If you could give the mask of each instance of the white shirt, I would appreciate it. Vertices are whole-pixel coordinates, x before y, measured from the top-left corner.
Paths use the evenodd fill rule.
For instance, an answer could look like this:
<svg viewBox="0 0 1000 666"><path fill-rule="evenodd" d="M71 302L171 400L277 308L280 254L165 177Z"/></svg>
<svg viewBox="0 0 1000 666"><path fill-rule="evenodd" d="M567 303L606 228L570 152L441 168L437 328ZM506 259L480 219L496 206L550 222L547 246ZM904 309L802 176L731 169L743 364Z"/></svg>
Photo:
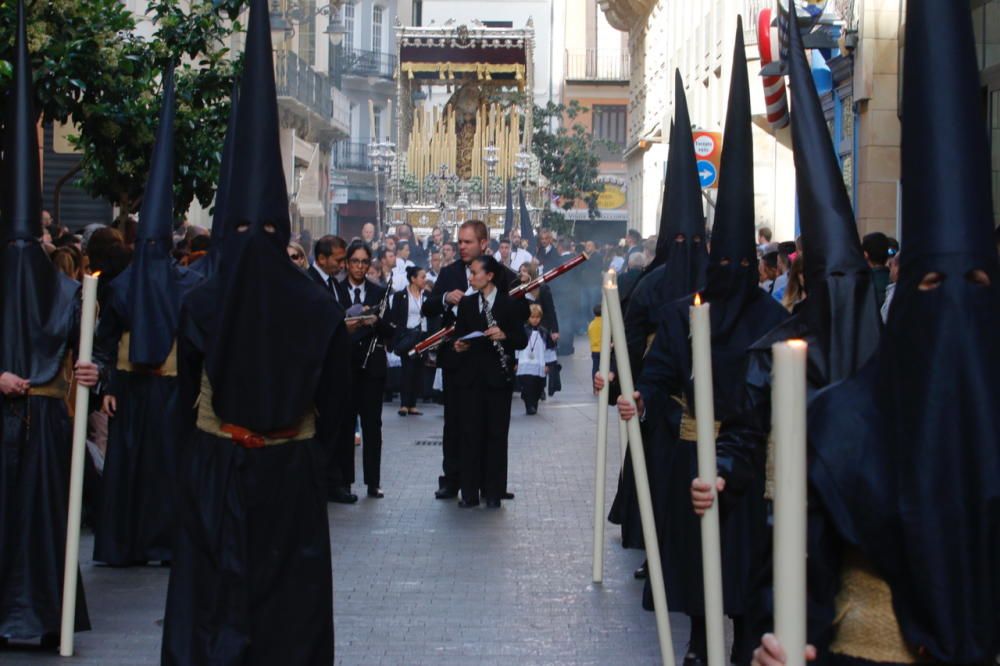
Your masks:
<svg viewBox="0 0 1000 666"><path fill-rule="evenodd" d="M426 318L421 315L421 308L425 298L425 294L421 293L415 298L412 293L407 290L408 310L407 317L406 328L411 329L419 327L422 332L427 330Z"/></svg>
<svg viewBox="0 0 1000 666"><path fill-rule="evenodd" d="M512 248L509 267L512 271L517 272L522 264L532 262L533 256L525 250L519 248L515 250ZM503 263L499 249L494 255L498 262Z"/></svg>
<svg viewBox="0 0 1000 666"><path fill-rule="evenodd" d="M491 292L487 295L485 295L489 310L492 311L494 306L497 294L497 290L494 285L494 287ZM480 312L482 311L482 297L484 293L479 291L480 295L479 303L478 301L477 306Z"/></svg>
<svg viewBox="0 0 1000 666"><path fill-rule="evenodd" d="M394 292L403 290L407 287L408 283L405 266L401 269L397 263L397 267L391 271L391 282L390 287Z"/></svg>
<svg viewBox="0 0 1000 666"><path fill-rule="evenodd" d="M625 263L624 257L616 256L611 260L610 264L610 268L620 273L624 267Z"/></svg>
<svg viewBox="0 0 1000 666"><path fill-rule="evenodd" d="M354 304L355 300L355 290L360 289L360 303L364 304L366 293L366 286L367 280L362 281L361 285L356 285L351 282L349 278L343 284L348 288L350 304Z"/></svg>
<svg viewBox="0 0 1000 666"><path fill-rule="evenodd" d="M330 289L335 286L334 277L329 275L321 268L315 264L313 264L313 268L316 270L323 280L327 288Z"/></svg>

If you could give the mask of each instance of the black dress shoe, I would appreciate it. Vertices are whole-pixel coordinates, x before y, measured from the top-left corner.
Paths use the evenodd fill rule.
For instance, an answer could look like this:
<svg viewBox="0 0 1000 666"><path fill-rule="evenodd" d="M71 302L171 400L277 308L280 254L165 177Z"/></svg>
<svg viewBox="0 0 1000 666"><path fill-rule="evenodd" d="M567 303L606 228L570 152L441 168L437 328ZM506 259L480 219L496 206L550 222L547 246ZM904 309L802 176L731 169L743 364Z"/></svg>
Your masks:
<svg viewBox="0 0 1000 666"><path fill-rule="evenodd" d="M358 501L357 495L350 492L349 488L342 487L334 490L328 496L328 500L335 503L348 504L352 504Z"/></svg>
<svg viewBox="0 0 1000 666"><path fill-rule="evenodd" d="M535 408L526 408L526 415L536 415L537 413L537 409Z"/></svg>
<svg viewBox="0 0 1000 666"><path fill-rule="evenodd" d="M371 498L384 498L384 494L382 490L376 486L369 486L367 492L367 496Z"/></svg>
<svg viewBox="0 0 1000 666"><path fill-rule="evenodd" d="M435 499L452 499L458 496L458 491L455 489L444 487L440 487L435 493Z"/></svg>
<svg viewBox="0 0 1000 666"><path fill-rule="evenodd" d="M479 506L480 502L477 500L469 500L463 499L458 502L458 508L471 508Z"/></svg>
<svg viewBox="0 0 1000 666"><path fill-rule="evenodd" d="M505 492L501 494L501 499L506 500L513 500L515 497L514 493L510 492Z"/></svg>
<svg viewBox="0 0 1000 666"><path fill-rule="evenodd" d="M491 499L486 501L486 506L489 508L496 509L501 507L501 501L498 499Z"/></svg>
<svg viewBox="0 0 1000 666"><path fill-rule="evenodd" d="M645 580L648 576L648 562L644 562L639 568L634 571L634 578L638 580Z"/></svg>
<svg viewBox="0 0 1000 666"><path fill-rule="evenodd" d="M685 656L683 662L683 666L707 666L707 657L704 657L693 652L688 652Z"/></svg>

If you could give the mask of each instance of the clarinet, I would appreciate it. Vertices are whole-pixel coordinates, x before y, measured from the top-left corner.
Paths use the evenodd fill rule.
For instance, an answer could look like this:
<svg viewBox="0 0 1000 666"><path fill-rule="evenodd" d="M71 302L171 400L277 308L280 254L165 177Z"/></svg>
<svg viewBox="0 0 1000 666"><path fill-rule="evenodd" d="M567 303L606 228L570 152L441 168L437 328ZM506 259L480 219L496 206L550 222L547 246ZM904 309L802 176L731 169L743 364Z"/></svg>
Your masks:
<svg viewBox="0 0 1000 666"><path fill-rule="evenodd" d="M385 289L385 293L379 305L378 314L379 321L376 323L376 327L384 317L387 310L392 290L391 278ZM371 341L362 364L362 369L366 369L368 362L378 343L378 329L374 327Z"/></svg>
<svg viewBox="0 0 1000 666"><path fill-rule="evenodd" d="M510 375L506 352L503 347L502 342L498 340L491 340L493 347L498 353L501 366L505 376L510 380ZM487 324L487 328L491 328L497 326L492 310L487 306L484 313ZM480 296L483 303L487 303L484 297Z"/></svg>

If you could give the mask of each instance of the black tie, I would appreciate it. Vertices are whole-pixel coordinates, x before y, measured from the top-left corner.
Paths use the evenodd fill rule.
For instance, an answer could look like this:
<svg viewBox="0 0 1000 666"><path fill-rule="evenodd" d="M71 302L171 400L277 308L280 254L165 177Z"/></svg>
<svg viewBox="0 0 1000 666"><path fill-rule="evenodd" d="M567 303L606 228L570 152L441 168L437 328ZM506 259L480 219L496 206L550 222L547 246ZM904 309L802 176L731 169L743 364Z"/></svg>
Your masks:
<svg viewBox="0 0 1000 666"><path fill-rule="evenodd" d="M481 293L481 305L482 303L481 311L485 318L489 311L489 307L487 297Z"/></svg>
<svg viewBox="0 0 1000 666"><path fill-rule="evenodd" d="M330 293L336 295L335 285L334 284L334 280L332 277L328 277L326 284Z"/></svg>
<svg viewBox="0 0 1000 666"><path fill-rule="evenodd" d="M353 304L362 304L361 293L361 289L355 286L354 291L354 297Z"/></svg>

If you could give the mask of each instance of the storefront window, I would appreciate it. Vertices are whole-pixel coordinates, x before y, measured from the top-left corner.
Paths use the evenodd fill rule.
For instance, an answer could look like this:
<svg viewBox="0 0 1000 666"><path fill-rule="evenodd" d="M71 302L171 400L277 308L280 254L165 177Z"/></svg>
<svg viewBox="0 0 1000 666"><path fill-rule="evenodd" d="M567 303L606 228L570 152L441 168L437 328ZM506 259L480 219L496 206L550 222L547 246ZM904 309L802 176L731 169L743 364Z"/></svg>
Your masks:
<svg viewBox="0 0 1000 666"><path fill-rule="evenodd" d="M972 14L976 45L977 56L981 69L985 70L1000 64L1000 0L973 0L972 5Z"/></svg>

